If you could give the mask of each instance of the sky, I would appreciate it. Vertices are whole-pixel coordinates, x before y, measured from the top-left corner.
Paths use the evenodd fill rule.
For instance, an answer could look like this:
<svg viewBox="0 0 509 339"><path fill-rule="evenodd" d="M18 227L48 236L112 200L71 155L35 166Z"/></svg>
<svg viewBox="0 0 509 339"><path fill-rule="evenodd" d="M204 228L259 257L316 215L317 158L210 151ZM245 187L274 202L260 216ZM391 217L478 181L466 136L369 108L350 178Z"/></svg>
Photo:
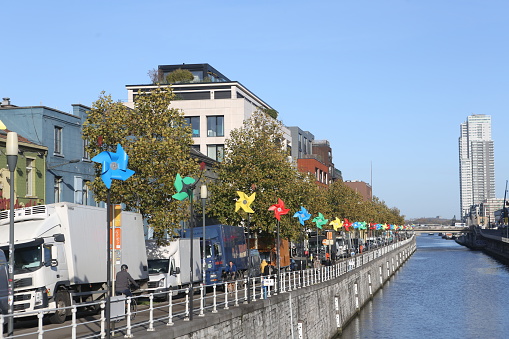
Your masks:
<svg viewBox="0 0 509 339"><path fill-rule="evenodd" d="M504 151L509 108L509 2L505 0L363 0L302 1L298 0L216 1L121 0L103 1L28 1L10 1L2 4L0 63L0 97L10 97L12 104L19 106L43 105L70 113L72 104L92 105L103 90L117 100L127 101L126 85L149 83L148 71L160 65L187 63L208 63L233 81L238 81L279 112L279 117L286 126L297 126L314 134L317 140L329 140L333 151L333 161L345 180L361 180L372 184L374 194L391 207L396 207L408 218L431 217L460 218L458 148L459 126L472 114L486 114L492 116L492 136L495 147L496 197L503 198L509 167L509 160Z"/></svg>

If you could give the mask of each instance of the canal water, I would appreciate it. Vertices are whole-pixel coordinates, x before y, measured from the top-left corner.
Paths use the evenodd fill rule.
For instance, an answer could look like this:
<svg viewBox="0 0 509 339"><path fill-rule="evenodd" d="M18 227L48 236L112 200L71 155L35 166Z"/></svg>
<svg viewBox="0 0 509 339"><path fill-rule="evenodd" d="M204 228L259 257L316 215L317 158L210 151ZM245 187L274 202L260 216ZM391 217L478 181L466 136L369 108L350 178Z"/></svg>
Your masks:
<svg viewBox="0 0 509 339"><path fill-rule="evenodd" d="M459 245L455 241L443 239L435 233L434 235L423 234L417 237L417 250L409 259L363 308L360 313L343 331L341 338L414 339L430 338L437 339L443 338L458 339L488 339L509 338L509 267L501 263L479 251L473 251Z"/></svg>

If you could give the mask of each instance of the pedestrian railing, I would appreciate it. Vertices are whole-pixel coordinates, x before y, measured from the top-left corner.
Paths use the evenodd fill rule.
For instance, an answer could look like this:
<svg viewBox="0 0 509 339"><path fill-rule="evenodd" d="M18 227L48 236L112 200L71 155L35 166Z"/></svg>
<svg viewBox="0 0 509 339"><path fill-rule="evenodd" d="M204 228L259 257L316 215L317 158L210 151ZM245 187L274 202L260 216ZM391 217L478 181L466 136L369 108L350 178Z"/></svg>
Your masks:
<svg viewBox="0 0 509 339"><path fill-rule="evenodd" d="M147 331L154 331L156 323L172 327L176 321L190 321L193 316L202 317L209 313L216 313L220 310L232 307L237 307L241 304L270 298L279 293L284 293L335 279L340 276L352 270L362 266L410 242L410 238L348 258L342 259L331 265L297 271L284 271L279 274L279 280L277 274L249 278L249 284L247 278L210 285L201 284L193 287L193 306L191 303L191 288L187 287L182 289L160 292L149 290L142 291L142 294L126 298L121 301L127 303L126 314L110 319L110 328L113 334L117 332L123 333L126 338L133 337L133 331L139 328L143 328ZM106 303L104 299L99 301L75 304L64 309L70 309L71 315L70 323L60 326L50 328L44 325L44 314L56 312L56 309L28 312L23 316L37 316L38 326L28 333L18 334L14 333L13 338L29 337L46 338L53 338L56 331L68 330L67 338L106 338ZM89 320L78 319L79 309L100 308L100 317ZM0 315L0 324L5 324L10 315ZM137 310L133 312L130 306L136 300ZM412 251L407 251L401 261L410 256ZM5 333L0 332L0 339L5 338ZM87 329L86 334L82 333L81 329ZM159 299L166 300L159 303ZM194 295L199 293L199 298Z"/></svg>

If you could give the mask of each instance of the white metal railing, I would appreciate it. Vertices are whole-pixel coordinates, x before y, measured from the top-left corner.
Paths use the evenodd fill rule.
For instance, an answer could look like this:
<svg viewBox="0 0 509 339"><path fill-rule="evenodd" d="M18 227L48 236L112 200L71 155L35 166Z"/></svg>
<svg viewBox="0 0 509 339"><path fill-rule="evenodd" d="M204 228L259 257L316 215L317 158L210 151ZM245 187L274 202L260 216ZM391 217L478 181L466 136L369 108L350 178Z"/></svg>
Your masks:
<svg viewBox="0 0 509 339"><path fill-rule="evenodd" d="M231 306L238 307L240 303L248 303L247 279L243 278L238 280L209 285L200 284L192 289L199 292L198 306L191 309L189 288L156 293L152 290L145 290L139 295L122 299L127 304L125 316L116 319L110 329L114 332L123 332L126 338L133 337L133 329L144 327L148 331L155 331L154 322L164 322L168 326L173 326L176 319L185 321L189 319L191 314L198 316L205 316L207 312L217 313L220 308L227 309ZM279 276L279 287L277 283L277 273L267 276L253 277L250 282L251 302L269 298L278 293L288 292L335 279L352 270L368 263L383 255L409 243L413 237L348 258L340 260L330 266L322 266L318 268L309 268L298 271L289 271L281 272ZM31 337L37 336L38 339L51 338L56 331L69 330L68 338L78 338L78 333L81 328L88 328L89 334L80 334L79 338L106 338L106 331L105 300L76 304L63 308L71 310L71 320L68 324L53 328L45 327L43 320L45 314L55 312L57 308L41 311L26 312L23 316L32 315L38 318L38 327L29 333L15 334L12 338ZM77 316L78 308L97 306L101 311L100 318L88 321L78 321ZM0 325L7 323L8 315L0 315ZM405 260L411 255L412 251L405 251L402 255L401 261ZM133 313L129 305L136 302L138 306L137 310ZM6 338L4 333L0 330L0 339ZM160 298L166 299L166 302L154 302ZM147 317L141 316L147 313Z"/></svg>

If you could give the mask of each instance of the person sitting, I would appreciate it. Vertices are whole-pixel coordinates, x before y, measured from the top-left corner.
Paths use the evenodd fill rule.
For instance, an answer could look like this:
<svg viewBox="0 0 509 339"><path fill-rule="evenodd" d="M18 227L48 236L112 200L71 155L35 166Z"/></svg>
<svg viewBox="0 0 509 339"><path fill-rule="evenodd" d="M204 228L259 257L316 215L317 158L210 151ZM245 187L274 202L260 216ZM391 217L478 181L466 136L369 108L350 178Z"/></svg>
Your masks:
<svg viewBox="0 0 509 339"><path fill-rule="evenodd" d="M232 262L234 261L229 261L229 265L226 268L225 272L229 280L230 279L235 279L237 271L236 265Z"/></svg>

